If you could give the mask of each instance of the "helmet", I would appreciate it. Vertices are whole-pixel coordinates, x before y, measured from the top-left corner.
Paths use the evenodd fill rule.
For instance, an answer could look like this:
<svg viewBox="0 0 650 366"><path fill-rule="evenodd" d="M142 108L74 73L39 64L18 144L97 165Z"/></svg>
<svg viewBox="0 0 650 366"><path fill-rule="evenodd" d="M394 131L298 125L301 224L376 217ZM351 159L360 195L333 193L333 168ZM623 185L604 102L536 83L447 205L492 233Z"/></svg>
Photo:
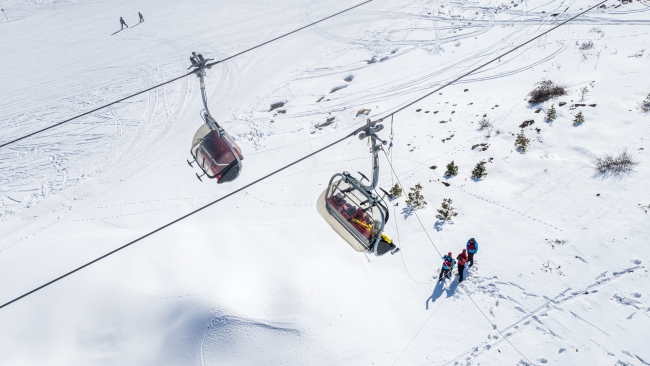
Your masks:
<svg viewBox="0 0 650 366"><path fill-rule="evenodd" d="M452 256L452 252L450 252L449 251L448 256Z"/></svg>
<svg viewBox="0 0 650 366"><path fill-rule="evenodd" d="M475 242L475 239L473 238L470 239L471 242Z"/></svg>
<svg viewBox="0 0 650 366"><path fill-rule="evenodd" d="M466 249L462 249L464 250L461 252L466 253Z"/></svg>

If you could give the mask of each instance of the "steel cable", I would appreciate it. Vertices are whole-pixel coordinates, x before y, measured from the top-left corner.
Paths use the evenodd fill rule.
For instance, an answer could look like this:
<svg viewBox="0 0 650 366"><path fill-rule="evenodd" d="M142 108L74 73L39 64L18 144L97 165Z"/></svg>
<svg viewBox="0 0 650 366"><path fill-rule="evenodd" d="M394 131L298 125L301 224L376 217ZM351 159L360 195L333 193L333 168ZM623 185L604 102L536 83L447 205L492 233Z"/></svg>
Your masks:
<svg viewBox="0 0 650 366"><path fill-rule="evenodd" d="M111 255L156 233L223 200L256 184L298 163L327 149L357 134L368 126L364 125L351 133L332 143L303 157L236 190L226 195L160 227L118 248L95 259L44 284L32 290L1 305L1 309L56 282ZM603 3L608 0L604 0L562 23L522 44L514 49L505 53L500 56L445 84L441 87L409 104L375 121L376 123L403 110L407 107L427 97L476 71L501 57L506 55L528 43L572 20ZM439 251L416 213L417 218L435 249L440 255ZM191 74L190 73L166 82L169 83ZM363 3L356 6L362 5L373 0L369 0ZM72 120L72 119L59 123L59 125ZM0 146L0 148L5 146L9 143ZM346 9L346 11L354 8L354 7ZM394 171L392 165L390 169ZM337 15L343 13L339 12ZM164 85L165 83L158 85ZM153 87L147 90L155 88Z"/></svg>
<svg viewBox="0 0 650 366"><path fill-rule="evenodd" d="M2 144L0 144L0 148L7 146L28 138L82 117L121 102L165 85L176 81L195 73L195 71L190 72L149 88L130 95L113 102L101 106L50 126L46 127ZM207 64L206 67L210 67L229 60L268 44L329 19L349 11L373 1L374 0L368 0L361 3L309 24L260 44L218 61Z"/></svg>
<svg viewBox="0 0 650 366"><path fill-rule="evenodd" d="M479 311L491 325L512 347L514 349L527 361L531 364L533 363L516 347L501 332L490 320L480 308L477 304L472 298L469 293L462 284L459 284L463 291L472 302ZM441 253L436 246L422 222L417 214L415 210L413 212L418 220L421 226L438 255L441 255ZM392 173L396 178L398 183L403 191L405 191L404 187L400 181L398 176L394 169L392 164L384 150L384 153L391 169Z"/></svg>

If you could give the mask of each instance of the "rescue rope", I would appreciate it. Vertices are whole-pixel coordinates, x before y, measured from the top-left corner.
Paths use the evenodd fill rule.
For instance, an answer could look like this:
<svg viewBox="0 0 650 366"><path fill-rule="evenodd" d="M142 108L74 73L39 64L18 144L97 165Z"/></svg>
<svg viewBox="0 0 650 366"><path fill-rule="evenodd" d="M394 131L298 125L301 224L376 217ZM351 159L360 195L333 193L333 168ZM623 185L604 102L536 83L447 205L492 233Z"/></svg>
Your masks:
<svg viewBox="0 0 650 366"><path fill-rule="evenodd" d="M518 349L510 342L490 319L489 319L472 298L469 293L460 282L459 286L479 311L491 325L493 329L497 331L501 336L504 339L527 361L532 365L533 363ZM423 229L432 245L441 257L441 253L436 246L422 222L417 214L415 210L413 212L418 220ZM385 156L388 162L392 172L397 180L402 190L405 191L404 187L400 181L398 176L394 169L392 164L385 151L384 152ZM410 272L409 275L410 278Z"/></svg>
<svg viewBox="0 0 650 366"><path fill-rule="evenodd" d="M430 283L423 283L418 281L413 278L408 269L404 259L401 241L399 233L399 226L396 218L397 216L395 205L393 205L394 221L395 223L396 233L400 250L400 256L405 270L412 281L417 284L423 285L427 285ZM391 190L394 185L393 174L394 176L394 170L392 170L392 154L391 147L392 149L393 129L393 118L391 115L391 133L390 137L391 141L388 150L388 153L385 151L384 152L388 161L388 154L390 152L390 157L389 164L391 164Z"/></svg>
<svg viewBox="0 0 650 366"><path fill-rule="evenodd" d="M32 290L1 305L1 309L60 280L109 256L178 222L215 204L260 182L300 162L325 150L357 134L363 130L366 126L362 126L351 133L334 142L295 161L226 195L158 228L118 248L95 259L42 285ZM498 57L468 72L419 99L399 109L384 117L392 116L407 107L427 97L458 80L476 71L503 56L513 52L509 51ZM535 37L521 45L515 48L516 49L542 36L564 24L593 9L606 1L605 0L591 7L566 21ZM439 251L416 213L415 214L436 251L441 255ZM20 138L11 142L0 145L1 148L15 142L24 139ZM167 82L168 83L189 75L187 74ZM59 125L80 117L76 117L58 124ZM24 138L31 136L40 132L35 132ZM369 0L357 6L362 5L373 0ZM389 163L394 173L393 165ZM346 9L345 11L353 9L355 7ZM518 351L522 356L524 355Z"/></svg>
<svg viewBox="0 0 650 366"><path fill-rule="evenodd" d="M417 219L432 245L438 254L442 257L442 255L431 238L428 232L419 217L416 210L413 211L413 212ZM404 186L401 183L397 174L395 171L391 162L388 158L388 156L384 150L382 149L385 155L390 167L392 172L395 176L395 177L403 192L405 192Z"/></svg>

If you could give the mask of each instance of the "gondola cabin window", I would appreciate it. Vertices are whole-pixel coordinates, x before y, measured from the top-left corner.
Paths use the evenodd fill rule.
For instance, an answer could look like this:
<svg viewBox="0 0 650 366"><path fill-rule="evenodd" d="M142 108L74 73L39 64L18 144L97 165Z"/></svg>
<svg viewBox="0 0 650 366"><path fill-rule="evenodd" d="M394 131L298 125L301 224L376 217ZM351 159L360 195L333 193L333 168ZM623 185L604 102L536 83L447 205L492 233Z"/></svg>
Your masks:
<svg viewBox="0 0 650 366"><path fill-rule="evenodd" d="M336 219L340 222L367 248L370 244L381 228L381 214L377 208L369 205L366 198L350 185L342 181L333 185L326 199L329 210Z"/></svg>

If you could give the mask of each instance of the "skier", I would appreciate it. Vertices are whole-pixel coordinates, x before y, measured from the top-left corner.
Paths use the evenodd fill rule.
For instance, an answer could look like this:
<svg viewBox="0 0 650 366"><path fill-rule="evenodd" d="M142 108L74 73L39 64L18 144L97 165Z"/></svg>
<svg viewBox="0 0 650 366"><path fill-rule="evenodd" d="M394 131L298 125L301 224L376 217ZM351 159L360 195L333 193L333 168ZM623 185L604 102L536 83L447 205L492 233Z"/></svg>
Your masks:
<svg viewBox="0 0 650 366"><path fill-rule="evenodd" d="M478 251L478 245L477 241L473 238L469 239L466 245L466 248L468 253L469 267L473 266L474 262L473 261L474 256Z"/></svg>
<svg viewBox="0 0 650 366"><path fill-rule="evenodd" d="M468 257L466 249L462 249L464 251L457 256L458 267L459 283L462 283L463 279L463 276L466 262L468 261Z"/></svg>
<svg viewBox="0 0 650 366"><path fill-rule="evenodd" d="M450 273L453 268L455 261L452 256L452 252L449 252L447 255L442 257L443 261L442 269L441 269L439 277L439 281L442 281L443 276L446 276L448 279Z"/></svg>
<svg viewBox="0 0 650 366"><path fill-rule="evenodd" d="M138 12L140 24L141 22L145 22L144 21L143 15L139 12Z"/></svg>
<svg viewBox="0 0 650 366"><path fill-rule="evenodd" d="M125 25L128 29L129 28L127 24L125 22L121 16L120 18L121 30L125 29L124 28Z"/></svg>

